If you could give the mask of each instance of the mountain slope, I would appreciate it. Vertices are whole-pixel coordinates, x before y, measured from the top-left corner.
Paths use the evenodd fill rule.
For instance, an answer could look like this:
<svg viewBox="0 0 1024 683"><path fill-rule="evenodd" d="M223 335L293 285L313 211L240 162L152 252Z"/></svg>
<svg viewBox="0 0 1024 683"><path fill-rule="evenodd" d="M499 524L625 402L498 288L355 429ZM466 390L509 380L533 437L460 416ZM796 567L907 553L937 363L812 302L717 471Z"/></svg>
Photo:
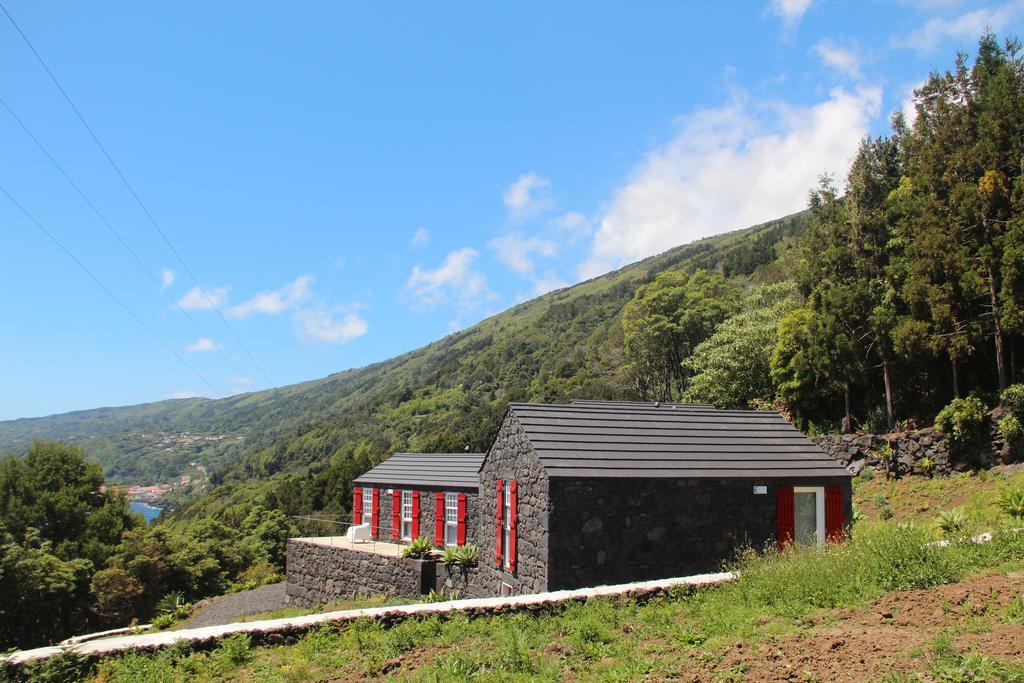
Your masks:
<svg viewBox="0 0 1024 683"><path fill-rule="evenodd" d="M506 402L513 400L560 400L574 396L597 398L627 397L630 391L617 380L622 363L619 315L636 288L662 271L675 268L712 268L731 276L744 276L775 258L775 246L785 237L802 233L807 221L806 211L771 222L681 246L600 277L528 301L424 347L389 360L304 383L216 400L200 398L164 401L134 406L88 410L46 417L0 422L0 451L23 451L33 438L54 438L79 444L102 463L113 480L159 479L174 475L192 459L218 469L229 479L246 479L307 466L339 453L371 460L398 449L415 450L485 448ZM167 452L151 434L184 432L225 435L224 439Z"/></svg>

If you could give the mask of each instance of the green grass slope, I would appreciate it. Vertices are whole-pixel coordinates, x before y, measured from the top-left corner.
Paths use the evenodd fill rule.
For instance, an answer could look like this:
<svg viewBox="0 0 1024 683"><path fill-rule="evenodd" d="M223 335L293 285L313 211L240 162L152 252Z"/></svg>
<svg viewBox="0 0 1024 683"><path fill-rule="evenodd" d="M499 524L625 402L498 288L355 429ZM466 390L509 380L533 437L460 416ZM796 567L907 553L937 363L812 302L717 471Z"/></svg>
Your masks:
<svg viewBox="0 0 1024 683"><path fill-rule="evenodd" d="M619 377L623 362L619 314L637 287L666 269L716 269L729 276L743 277L775 259L778 242L803 231L809 218L805 211L771 222L684 245L594 279L522 303L466 329L397 358L294 385L215 400L197 398L72 412L65 414L0 422L0 451L22 452L33 439L51 438L77 443L102 463L113 480L152 479L175 475L189 460L197 460L237 481L305 467L339 453L371 460L396 450L485 448L508 400L562 400L573 397L610 398L630 396ZM168 454L137 435L154 431L228 435L222 442Z"/></svg>

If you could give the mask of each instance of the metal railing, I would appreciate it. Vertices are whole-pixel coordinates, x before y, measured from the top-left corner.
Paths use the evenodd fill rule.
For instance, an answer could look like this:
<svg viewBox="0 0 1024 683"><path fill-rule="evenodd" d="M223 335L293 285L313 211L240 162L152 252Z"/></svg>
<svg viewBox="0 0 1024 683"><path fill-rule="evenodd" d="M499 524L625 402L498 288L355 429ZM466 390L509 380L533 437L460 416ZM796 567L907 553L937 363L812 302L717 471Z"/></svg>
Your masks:
<svg viewBox="0 0 1024 683"><path fill-rule="evenodd" d="M300 532L300 536L292 536L293 539L304 540L319 545L344 548L381 555L401 557L402 550L411 543L411 539L391 538L393 527L377 524L376 533L368 541L349 542L346 535L349 528L357 525L351 521L347 521L348 515L296 515L290 517L293 524Z"/></svg>

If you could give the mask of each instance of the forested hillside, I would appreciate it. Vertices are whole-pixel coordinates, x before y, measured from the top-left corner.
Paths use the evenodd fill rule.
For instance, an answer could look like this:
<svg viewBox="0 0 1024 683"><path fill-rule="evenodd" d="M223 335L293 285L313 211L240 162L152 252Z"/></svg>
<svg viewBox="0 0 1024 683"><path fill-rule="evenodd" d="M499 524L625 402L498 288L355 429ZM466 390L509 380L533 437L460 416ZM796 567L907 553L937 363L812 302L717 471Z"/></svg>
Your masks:
<svg viewBox="0 0 1024 683"><path fill-rule="evenodd" d="M313 381L219 400L196 398L117 408L103 408L47 417L0 422L0 451L24 452L33 438L57 439L80 445L118 480L174 475L196 454L187 452L172 460L157 449L140 448L135 434L157 430L229 435L222 443L204 448L199 460L229 481L261 476L355 453L372 459L397 450L485 448L498 417L508 400L560 400L575 396L622 397L633 394L620 372L624 361L619 315L637 288L661 272L677 268L709 268L739 279L774 259L779 241L804 232L808 217L804 212L778 221L686 245L590 281L531 300L437 342L394 359Z"/></svg>

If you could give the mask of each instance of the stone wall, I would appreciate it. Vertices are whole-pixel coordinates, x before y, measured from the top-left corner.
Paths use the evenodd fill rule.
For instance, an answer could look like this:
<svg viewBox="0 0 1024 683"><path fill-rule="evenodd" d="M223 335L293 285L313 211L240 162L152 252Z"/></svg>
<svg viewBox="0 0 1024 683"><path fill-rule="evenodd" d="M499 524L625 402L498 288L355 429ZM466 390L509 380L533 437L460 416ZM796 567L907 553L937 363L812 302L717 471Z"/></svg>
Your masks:
<svg viewBox="0 0 1024 683"><path fill-rule="evenodd" d="M991 466L997 458L987 445L969 449L950 447L949 443L939 431L933 428L926 429L880 434L853 434L816 436L811 438L816 444L855 475L867 467L883 472L888 466L890 473L897 475L916 474L931 474L944 475L980 466ZM893 456L888 464L881 457L887 446L891 447Z"/></svg>
<svg viewBox="0 0 1024 683"><path fill-rule="evenodd" d="M547 529L549 514L548 494L549 480L525 433L514 414L508 411L481 469L478 532L480 555L479 580L474 588L483 591L480 596L499 595L501 582L509 584L514 595L548 591L548 577L549 543ZM495 517L496 513L496 484L499 479L517 481L517 565L514 573L498 567L496 561Z"/></svg>
<svg viewBox="0 0 1024 683"><path fill-rule="evenodd" d="M435 585L435 562L386 556L344 548L323 546L303 541L289 540L287 546L286 579L286 594L288 603L305 607L351 598L360 595L379 595L415 599Z"/></svg>
<svg viewBox="0 0 1024 683"><path fill-rule="evenodd" d="M458 489L443 489L424 487L416 487L420 494L419 534L434 539L435 533L435 511L436 503L435 494L438 490L459 491ZM385 487L381 486L379 498L379 530L378 540L392 541L391 529L392 525L392 502L393 496L388 491L398 487ZM467 494L466 543L478 544L478 534L480 529L479 518L479 495L474 491L460 490ZM414 487L406 486L405 489L410 490Z"/></svg>
<svg viewBox="0 0 1024 683"><path fill-rule="evenodd" d="M551 518L549 543L551 550L548 590L593 586L718 570L724 561L732 559L741 547L763 548L777 537L777 486L783 485L843 486L847 522L852 518L849 477L807 480L685 479L552 479L550 483ZM754 485L767 486L766 494L754 494Z"/></svg>

